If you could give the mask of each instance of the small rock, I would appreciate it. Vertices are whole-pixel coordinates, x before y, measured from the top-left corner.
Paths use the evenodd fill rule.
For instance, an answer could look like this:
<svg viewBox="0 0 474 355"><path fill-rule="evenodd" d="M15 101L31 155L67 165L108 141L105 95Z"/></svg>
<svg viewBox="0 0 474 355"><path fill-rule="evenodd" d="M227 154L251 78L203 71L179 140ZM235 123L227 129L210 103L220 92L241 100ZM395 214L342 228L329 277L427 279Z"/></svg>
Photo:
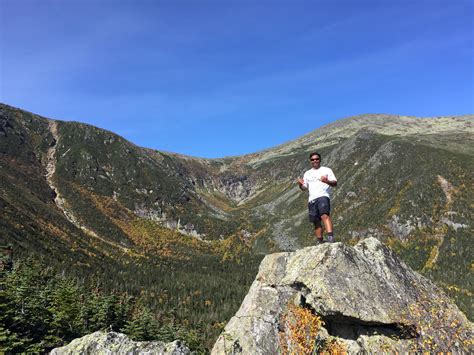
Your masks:
<svg viewBox="0 0 474 355"><path fill-rule="evenodd" d="M179 341L175 341L170 343L166 343L158 341L145 341L139 342L131 340L127 335L120 333L98 331L74 340L66 346L56 348L51 351L52 355L94 354L110 354L145 355L149 354L158 355L185 355L191 353L189 349Z"/></svg>

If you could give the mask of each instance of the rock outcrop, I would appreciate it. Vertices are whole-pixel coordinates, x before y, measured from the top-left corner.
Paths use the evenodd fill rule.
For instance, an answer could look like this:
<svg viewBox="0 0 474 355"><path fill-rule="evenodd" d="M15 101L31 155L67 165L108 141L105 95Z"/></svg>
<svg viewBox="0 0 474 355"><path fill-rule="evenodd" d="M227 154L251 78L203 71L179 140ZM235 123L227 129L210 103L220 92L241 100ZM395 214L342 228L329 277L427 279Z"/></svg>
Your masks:
<svg viewBox="0 0 474 355"><path fill-rule="evenodd" d="M113 332L104 332L98 331L74 340L64 347L56 348L51 351L51 355L82 354L123 354L132 355L139 354L143 355L147 354L160 355L181 355L190 354L190 350L180 342L176 341L169 343L165 343L157 341L145 341L141 342L133 341L124 334Z"/></svg>
<svg viewBox="0 0 474 355"><path fill-rule="evenodd" d="M245 354L277 354L295 339L289 339L284 319L292 305L308 310L324 323L310 344L321 347L336 343L350 353L362 353L422 351L464 353L472 353L473 326L444 293L424 277L410 269L393 254L391 250L374 238L368 238L351 247L340 243L328 244L305 248L297 251L268 255L261 263L259 272L239 310L229 322L213 347L212 354L240 353Z"/></svg>

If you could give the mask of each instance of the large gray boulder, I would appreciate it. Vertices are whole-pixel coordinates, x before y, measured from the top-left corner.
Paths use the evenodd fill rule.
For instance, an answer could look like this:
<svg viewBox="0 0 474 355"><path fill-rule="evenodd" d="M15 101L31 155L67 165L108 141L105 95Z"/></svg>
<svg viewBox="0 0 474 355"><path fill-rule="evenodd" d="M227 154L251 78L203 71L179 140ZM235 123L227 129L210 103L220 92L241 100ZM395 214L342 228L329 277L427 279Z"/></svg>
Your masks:
<svg viewBox="0 0 474 355"><path fill-rule="evenodd" d="M140 354L144 355L148 354L159 355L183 355L190 354L190 350L180 342L176 341L169 343L165 343L157 341L147 341L139 342L129 339L125 334L113 332L104 332L98 331L74 340L67 345L62 347L53 349L50 353L54 355L81 354L91 354L104 355L119 354L136 355Z"/></svg>
<svg viewBox="0 0 474 355"><path fill-rule="evenodd" d="M266 256L262 262L257 276L237 313L229 322L213 347L212 354L282 354L282 347L289 349L294 345L285 320L291 318L290 311L296 307L310 311L312 316L317 317L324 323L310 343L320 350L337 344L350 353L409 352L418 351L472 353L473 326L444 293L428 280L408 267L395 256L392 251L375 238L368 238L351 247L340 243L324 244L291 252L279 253Z"/></svg>

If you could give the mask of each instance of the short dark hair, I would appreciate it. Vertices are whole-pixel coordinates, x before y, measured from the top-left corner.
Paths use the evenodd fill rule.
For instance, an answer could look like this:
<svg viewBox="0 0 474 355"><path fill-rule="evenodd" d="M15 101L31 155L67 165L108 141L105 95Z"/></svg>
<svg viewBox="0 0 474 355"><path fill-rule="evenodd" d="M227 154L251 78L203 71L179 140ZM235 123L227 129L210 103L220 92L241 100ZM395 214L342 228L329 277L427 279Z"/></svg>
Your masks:
<svg viewBox="0 0 474 355"><path fill-rule="evenodd" d="M309 156L309 158L310 160L312 156L317 155L321 161L321 157L320 153L316 152L312 152Z"/></svg>

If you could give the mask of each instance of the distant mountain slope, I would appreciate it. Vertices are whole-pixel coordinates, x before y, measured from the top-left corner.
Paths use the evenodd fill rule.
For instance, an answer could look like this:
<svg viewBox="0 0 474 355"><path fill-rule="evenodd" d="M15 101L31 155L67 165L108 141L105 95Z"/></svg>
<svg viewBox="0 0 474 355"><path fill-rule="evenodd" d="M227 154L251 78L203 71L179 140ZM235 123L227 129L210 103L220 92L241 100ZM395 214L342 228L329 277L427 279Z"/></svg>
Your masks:
<svg viewBox="0 0 474 355"><path fill-rule="evenodd" d="M333 194L333 214L337 239L350 243L369 236L376 236L392 246L409 265L436 281L455 298L462 309L472 316L472 276L470 270L473 257L470 245L473 217L474 116L421 118L387 115L361 115L332 123L291 142L255 154L217 159L206 159L156 151L139 147L112 133L86 124L50 120L6 105L0 105L1 223L2 243L10 242L23 251L66 253L72 246L79 252L72 257L87 263L87 255L97 255L111 248L122 253L133 253L137 246L152 249L158 237L154 228L169 228L205 241L233 238L259 252L296 249L313 243L312 231L306 217L306 195L297 188L295 180L309 168L308 153L316 149L322 154L323 164L333 168L339 183ZM154 227L145 231L142 227L146 221L152 221Z"/></svg>

